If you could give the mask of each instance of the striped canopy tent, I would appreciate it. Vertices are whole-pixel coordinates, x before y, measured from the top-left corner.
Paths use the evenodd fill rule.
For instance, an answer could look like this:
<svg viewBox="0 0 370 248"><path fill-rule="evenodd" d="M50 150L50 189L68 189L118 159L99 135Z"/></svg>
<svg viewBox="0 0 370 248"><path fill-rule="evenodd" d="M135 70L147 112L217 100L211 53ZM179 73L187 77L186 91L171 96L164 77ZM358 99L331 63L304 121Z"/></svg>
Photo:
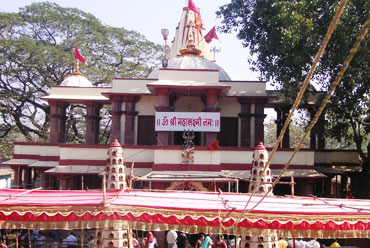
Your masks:
<svg viewBox="0 0 370 248"><path fill-rule="evenodd" d="M251 195L247 194L170 191L140 191L136 190L114 191L108 191L104 198L103 191L65 191L17 190L0 190L0 229L71 229L94 228L127 228L156 231L172 229L189 233L219 233L239 235L277 235L287 237L344 238L370 238L370 200L338 199L331 199L300 197L290 197L268 196L259 204L255 207L256 203L261 199L262 195L254 195L248 205L246 205Z"/></svg>

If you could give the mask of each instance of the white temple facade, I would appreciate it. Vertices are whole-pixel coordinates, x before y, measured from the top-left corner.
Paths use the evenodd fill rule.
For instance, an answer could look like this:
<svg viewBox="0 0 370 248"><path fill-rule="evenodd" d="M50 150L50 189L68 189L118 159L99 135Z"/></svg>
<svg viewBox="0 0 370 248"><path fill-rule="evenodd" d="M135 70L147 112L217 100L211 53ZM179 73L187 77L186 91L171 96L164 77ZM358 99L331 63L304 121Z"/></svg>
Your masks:
<svg viewBox="0 0 370 248"><path fill-rule="evenodd" d="M204 39L205 27L197 15L186 6L179 12L180 20L175 32L168 57L168 64L164 67L161 62L146 78L114 78L110 87L97 87L86 79L79 71L68 78L59 86L51 87L50 94L42 98L50 104L50 135L48 143L19 142L15 143L13 158L2 165L10 166L15 172L14 188L36 188L36 182L45 189L87 189L102 188L102 174L107 173L107 189L121 189L127 187L125 177L132 169L130 165L134 162L133 174L137 180L134 186L139 188L213 191L218 188L227 191L247 192L254 186L245 180L258 175L261 171L260 163L265 163L269 148L262 150L254 149L264 138L265 108L274 108L277 113L277 132L279 133L287 111L281 106L272 92L266 91L266 81L232 80L224 69L215 63L208 44ZM318 166L331 169L335 166L359 166L357 151L330 151L324 150L321 133L314 130L311 134L311 146L298 152L282 180L290 181L292 175L296 183L295 191L296 195L330 195L331 191L325 185L330 185L333 174L324 174L317 171ZM85 144L66 144L66 110L71 104L83 106L86 110L85 121ZM263 190L257 189L261 193L270 187L269 181L278 175L288 160L293 150L289 145L289 133L288 131L264 176ZM99 144L99 135L101 131L102 108L109 108L110 127L110 140L108 144ZM183 134L185 130L192 131L194 147L189 153L184 153L184 139ZM289 187L277 186L277 192L282 195L291 193ZM123 154L128 165L124 165Z"/></svg>

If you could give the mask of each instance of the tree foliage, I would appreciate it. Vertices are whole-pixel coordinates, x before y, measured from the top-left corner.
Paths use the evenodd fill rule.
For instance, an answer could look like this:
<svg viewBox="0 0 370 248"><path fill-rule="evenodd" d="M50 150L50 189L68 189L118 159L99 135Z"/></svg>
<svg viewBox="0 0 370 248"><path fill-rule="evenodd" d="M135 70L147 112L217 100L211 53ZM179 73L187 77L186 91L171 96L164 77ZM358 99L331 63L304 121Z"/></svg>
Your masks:
<svg viewBox="0 0 370 248"><path fill-rule="evenodd" d="M328 0L275 1L271 0L234 0L220 8L218 15L223 18L221 30L225 32L237 31L237 38L242 40L244 46L249 48L251 54L258 58L254 61L250 61L254 69L260 71L263 78L269 80L284 93L285 99L294 99L299 85L304 79L319 48L336 10L338 1ZM348 70L344 76L329 104L326 111L326 115L328 123L327 135L334 137L339 141L344 140L349 143L355 143L363 163L363 168L361 176L356 178L357 183L354 188L358 197L370 197L370 172L369 157L370 147L369 142L370 124L370 100L369 59L370 55L369 33L364 39ZM364 27L364 23L370 16L370 0L353 0L348 2L317 69L314 78L315 83L324 90L328 88L343 64L358 35Z"/></svg>
<svg viewBox="0 0 370 248"><path fill-rule="evenodd" d="M297 147L299 143L305 132L306 127L306 123L303 120L308 118L306 113L304 111L301 111L297 112L289 126L289 143L291 147ZM264 145L267 147L273 147L276 142L278 134L277 133L277 126L275 122L275 120L271 119L264 123ZM302 145L302 148L309 148L309 140L307 137L306 139Z"/></svg>
<svg viewBox="0 0 370 248"><path fill-rule="evenodd" d="M148 74L159 54L161 47L147 40L137 32L105 25L92 15L74 8L63 8L54 3L45 2L32 4L20 9L18 13L0 13L0 131L0 137L4 138L16 127L27 140L46 140L48 136L49 119L48 118L49 108L48 104L40 100L41 96L47 95L51 86L59 85L65 77L73 73L74 53L74 48L76 44L87 61L88 66L82 66L81 70L89 80L98 84L109 84L113 77L142 77Z"/></svg>

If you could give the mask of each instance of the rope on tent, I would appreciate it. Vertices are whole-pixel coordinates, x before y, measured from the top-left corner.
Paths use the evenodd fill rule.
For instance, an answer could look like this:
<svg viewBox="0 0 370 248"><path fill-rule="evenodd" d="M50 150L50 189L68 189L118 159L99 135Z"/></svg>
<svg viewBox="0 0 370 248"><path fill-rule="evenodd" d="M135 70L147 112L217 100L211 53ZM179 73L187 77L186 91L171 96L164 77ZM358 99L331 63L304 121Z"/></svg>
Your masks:
<svg viewBox="0 0 370 248"><path fill-rule="evenodd" d="M286 120L278 138L275 144L267 162L260 176L259 177L256 185L252 192L250 197L247 202L243 210L238 217L238 218L232 226L236 226L240 221L248 205L256 191L256 190L261 182L262 176L265 172L267 168L269 168L272 158L278 147L286 131L295 111L297 108L302 98L305 91L309 84L310 80L312 77L318 63L324 52L333 32L338 21L348 1L349 0L342 0L335 15L332 20L326 34L324 39L315 57L311 67L298 94Z"/></svg>
<svg viewBox="0 0 370 248"><path fill-rule="evenodd" d="M369 212L370 210L370 208L366 208L354 207L348 206L344 204L333 204L323 199L319 198L318 198L315 196L311 195L314 199L319 200L325 203L326 205L331 206L343 208L346 208L356 210L359 212Z"/></svg>
<svg viewBox="0 0 370 248"><path fill-rule="evenodd" d="M294 157L299 150L302 145L312 129L314 127L323 111L334 92L337 86L340 82L349 65L352 60L354 55L358 51L361 42L368 32L370 25L370 17L364 24L364 28L361 34L357 36L356 41L353 46L350 50L349 54L344 62L341 70L337 73L337 77L332 83L330 88L319 109L316 113L313 119L307 129L304 135L301 139L298 145L295 149L287 163L283 169L280 174L273 183L271 188L260 200L256 205L247 211L251 211L259 205L266 196L270 193L272 189L279 181L290 165Z"/></svg>
<svg viewBox="0 0 370 248"><path fill-rule="evenodd" d="M38 187L40 188L31 189L18 194L10 194L6 197L3 199L1 200L5 200L4 201L9 199L16 198L29 193L34 191L42 189L42 187Z"/></svg>

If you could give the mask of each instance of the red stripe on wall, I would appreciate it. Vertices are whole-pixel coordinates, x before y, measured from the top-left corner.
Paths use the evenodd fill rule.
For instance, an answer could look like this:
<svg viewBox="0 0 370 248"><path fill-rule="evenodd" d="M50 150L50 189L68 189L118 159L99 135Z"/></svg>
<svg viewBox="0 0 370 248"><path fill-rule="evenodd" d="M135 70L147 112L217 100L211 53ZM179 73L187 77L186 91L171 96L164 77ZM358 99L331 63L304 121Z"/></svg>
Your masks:
<svg viewBox="0 0 370 248"><path fill-rule="evenodd" d="M87 160L67 159L63 159L59 161L59 165L67 165L71 166L75 165L88 166L104 166L107 164L106 160ZM152 168L152 162L135 162L134 164L134 168ZM127 168L131 168L132 162L125 162L125 164Z"/></svg>
<svg viewBox="0 0 370 248"><path fill-rule="evenodd" d="M217 164L153 164L153 171L221 171L221 165ZM135 165L136 167L136 162Z"/></svg>
<svg viewBox="0 0 370 248"><path fill-rule="evenodd" d="M221 164L222 170L251 170L252 168L252 164L248 164L236 163L235 164L229 163L223 163ZM314 169L314 166L312 165L291 165L290 164L289 169ZM285 165L286 164L271 164L270 167L270 169L283 169Z"/></svg>

